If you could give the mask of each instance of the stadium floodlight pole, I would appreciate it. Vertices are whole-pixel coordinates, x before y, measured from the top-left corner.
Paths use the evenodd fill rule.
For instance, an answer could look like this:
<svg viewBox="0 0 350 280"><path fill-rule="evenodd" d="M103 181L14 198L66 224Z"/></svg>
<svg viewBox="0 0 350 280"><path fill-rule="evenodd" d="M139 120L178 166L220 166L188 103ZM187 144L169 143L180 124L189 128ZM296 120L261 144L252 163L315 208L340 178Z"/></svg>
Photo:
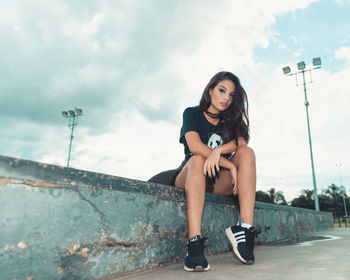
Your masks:
<svg viewBox="0 0 350 280"><path fill-rule="evenodd" d="M343 201L344 207L345 217L347 218L348 216L346 202L345 195L346 191L344 186L341 186L342 194Z"/></svg>
<svg viewBox="0 0 350 280"><path fill-rule="evenodd" d="M291 70L289 66L284 67L282 68L284 75L288 76L293 75L295 75L296 79L296 85L299 86L298 82L297 75L301 73L303 78L303 82L302 84L304 88L305 102L304 102L306 109L307 122L310 152L311 163L312 171L313 185L314 189L315 205L315 210L319 212L319 203L317 191L315 172L314 168L314 164L312 148L311 135L309 119L309 114L308 109L309 103L307 99L307 94L305 76L305 72L309 72L310 74L310 83L312 83L312 79L311 74L312 70L318 69L321 68L321 59L322 58L318 57L317 58L313 58L313 66L312 68L306 69L306 65L304 61L297 63L298 71L291 73Z"/></svg>
<svg viewBox="0 0 350 280"><path fill-rule="evenodd" d="M78 117L83 115L82 109L78 108L73 109L75 110L62 111L62 114L64 118L68 118L69 119L69 123L68 125L71 130L70 140L68 157L67 162L67 167L69 167L71 152L72 143L73 137L74 128L76 127L78 123L77 122Z"/></svg>
<svg viewBox="0 0 350 280"><path fill-rule="evenodd" d="M345 197L346 190L344 186L343 185L342 181L341 170L340 170L342 166L342 164L338 163L340 164L336 164L336 167L339 167L339 176L340 184L340 188L342 191L343 204L344 204L345 217L347 217L348 216L347 211L347 209Z"/></svg>

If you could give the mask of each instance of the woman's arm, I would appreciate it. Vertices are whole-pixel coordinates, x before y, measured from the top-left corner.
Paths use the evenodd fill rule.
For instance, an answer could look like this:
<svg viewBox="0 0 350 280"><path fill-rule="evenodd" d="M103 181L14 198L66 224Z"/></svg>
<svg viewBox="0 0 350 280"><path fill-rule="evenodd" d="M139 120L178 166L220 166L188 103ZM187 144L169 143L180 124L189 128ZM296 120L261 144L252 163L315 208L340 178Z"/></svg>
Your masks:
<svg viewBox="0 0 350 280"><path fill-rule="evenodd" d="M211 174L215 175L217 170L218 173L220 170L219 166L224 166L220 164L221 155L224 154L228 154L236 151L239 147L247 145L247 144L243 137L239 137L238 140L238 148L237 146L233 140L213 150L207 158L207 159L204 165L204 174L208 173L209 177Z"/></svg>
<svg viewBox="0 0 350 280"><path fill-rule="evenodd" d="M220 155L223 154L228 154L233 152L237 150L237 147L235 143L233 142L235 141L231 141L215 149L216 151L217 149L220 153Z"/></svg>
<svg viewBox="0 0 350 280"><path fill-rule="evenodd" d="M214 150L213 150L202 142L198 133L193 131L190 131L185 134L185 138L188 146L191 152L196 155L201 155L206 158L210 156L212 152L220 148L220 147ZM220 156L218 164L223 167L230 169L233 167L233 163L229 160L221 156ZM230 153L230 151L233 148L237 146L232 142L234 141L229 141L231 142L221 146L221 147L225 146L223 150L221 151L225 151L222 153ZM210 175L211 177L211 173L207 173ZM231 151L232 153L234 150Z"/></svg>
<svg viewBox="0 0 350 280"><path fill-rule="evenodd" d="M247 144L243 137L238 137L238 147L233 140L217 148L216 149L220 151L220 154L226 154L234 152L240 147L242 146L246 146Z"/></svg>

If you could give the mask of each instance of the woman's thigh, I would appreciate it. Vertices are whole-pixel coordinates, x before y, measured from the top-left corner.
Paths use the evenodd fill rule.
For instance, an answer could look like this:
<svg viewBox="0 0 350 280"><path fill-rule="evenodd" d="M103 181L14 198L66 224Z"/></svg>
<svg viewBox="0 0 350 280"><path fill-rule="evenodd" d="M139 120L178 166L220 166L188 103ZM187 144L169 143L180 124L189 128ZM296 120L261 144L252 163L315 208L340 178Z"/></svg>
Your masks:
<svg viewBox="0 0 350 280"><path fill-rule="evenodd" d="M214 187L213 193L215 194L226 195L232 195L233 190L233 186L231 182L231 179L229 171L225 170L224 170L220 172L220 176L216 180ZM185 185L187 174L189 162L188 161L181 171L177 176L175 182L175 187L180 188L185 188Z"/></svg>
<svg viewBox="0 0 350 280"><path fill-rule="evenodd" d="M203 169L205 161L204 157L200 155L193 155L187 162L177 176L175 180L175 187L181 188L185 188L185 185L188 172L189 168L191 168L191 170L197 172L195 173L199 175L203 174Z"/></svg>
<svg viewBox="0 0 350 280"><path fill-rule="evenodd" d="M220 172L219 178L217 178L215 183L213 192L214 194L227 195L232 195L233 191L233 186L231 180L230 172L226 169L225 169ZM190 165L198 167L203 165L205 161L205 158L201 157L203 156L192 156L185 165L177 176L175 182L175 187L184 189L185 187L186 179L188 171L188 169ZM235 164L237 165L237 158L236 153L230 160Z"/></svg>
<svg viewBox="0 0 350 280"><path fill-rule="evenodd" d="M247 162L256 164L255 163L255 157L254 152L250 147L246 146L243 146L239 148L238 149L230 160L238 169L238 175L237 180L241 175L239 171L239 167L240 167L242 163L247 163ZM228 170L225 170L220 172L220 178L216 180L216 182L214 185L214 194L229 195L233 194L233 186L231 182L231 179L230 174ZM236 184L238 183L237 181Z"/></svg>
<svg viewBox="0 0 350 280"><path fill-rule="evenodd" d="M231 182L231 178L230 173L227 169L220 171L220 173L219 178L217 178L215 183L214 186L213 194L228 195L232 195L233 193L233 186Z"/></svg>
<svg viewBox="0 0 350 280"><path fill-rule="evenodd" d="M230 174L228 170L224 170L220 172L220 176L216 180L214 187L213 193L215 194L226 195L231 195L233 191L233 186L231 182L231 179ZM192 156L182 169L175 179L175 187L184 189L185 187L186 180L189 166L195 164L200 165L203 160L203 164L205 160L206 159L197 158L194 156Z"/></svg>
<svg viewBox="0 0 350 280"><path fill-rule="evenodd" d="M185 187L185 185L187 173L189 162L190 161L188 161L177 176L175 180L175 187L184 189Z"/></svg>

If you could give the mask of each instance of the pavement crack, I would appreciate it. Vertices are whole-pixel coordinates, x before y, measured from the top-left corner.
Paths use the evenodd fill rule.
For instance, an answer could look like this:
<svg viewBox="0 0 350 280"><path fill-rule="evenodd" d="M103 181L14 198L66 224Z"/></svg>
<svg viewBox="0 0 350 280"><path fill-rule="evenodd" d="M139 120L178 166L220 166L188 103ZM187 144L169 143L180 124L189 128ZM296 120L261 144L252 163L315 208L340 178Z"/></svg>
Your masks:
<svg viewBox="0 0 350 280"><path fill-rule="evenodd" d="M33 187L44 188L71 188L68 186L63 184L57 183L53 183L45 181L39 180L24 179L20 178L4 177L0 177L0 185L5 185L14 184L19 185L17 184L25 185Z"/></svg>
<svg viewBox="0 0 350 280"><path fill-rule="evenodd" d="M109 229L109 222L105 214L92 202L82 194L81 193L78 189L72 189L76 192L77 192L81 199L87 202L94 210L96 212L100 215L100 217L104 224L107 229Z"/></svg>
<svg viewBox="0 0 350 280"><path fill-rule="evenodd" d="M125 248L132 247L139 247L139 244L127 242L123 240L118 241L111 239L106 238L102 241L104 242L100 245L107 247L127 247Z"/></svg>

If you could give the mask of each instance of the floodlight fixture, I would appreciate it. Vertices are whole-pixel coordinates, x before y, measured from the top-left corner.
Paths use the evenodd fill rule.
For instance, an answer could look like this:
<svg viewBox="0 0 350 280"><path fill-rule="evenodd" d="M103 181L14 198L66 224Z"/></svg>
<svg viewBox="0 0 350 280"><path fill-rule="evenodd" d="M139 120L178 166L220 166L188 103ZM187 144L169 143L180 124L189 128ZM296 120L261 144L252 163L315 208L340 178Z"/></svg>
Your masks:
<svg viewBox="0 0 350 280"><path fill-rule="evenodd" d="M83 115L83 112L81 108L74 108L74 110L70 110L64 111L61 112L63 116L64 117L69 119L69 123L68 125L71 131L69 148L67 164L67 167L69 167L70 159L72 144L74 128L76 127L78 123L77 121L78 117Z"/></svg>
<svg viewBox="0 0 350 280"><path fill-rule="evenodd" d="M291 72L291 68L288 66L282 68L284 75L286 75L290 73Z"/></svg>
<svg viewBox="0 0 350 280"><path fill-rule="evenodd" d="M313 66L320 67L321 65L321 58L319 57L315 58L313 58Z"/></svg>
<svg viewBox="0 0 350 280"><path fill-rule="evenodd" d="M308 111L309 103L307 99L307 93L306 86L307 82L305 80L305 72L310 72L310 80L311 78L311 71L317 69L321 68L321 59L322 58L318 57L317 58L313 58L313 68L307 68L306 70L306 65L304 61L300 61L297 65L298 71L291 73L290 69L291 68L287 66L283 68L284 75L290 76L291 75L295 75L296 79L297 86L301 85L298 82L297 76L302 73L302 84L304 88L304 91L305 99L304 103L306 110L307 123L309 140L310 155L311 163L312 175L314 190L315 206L315 210L319 212L319 204L317 191L316 180L314 165L313 154L312 150L311 133L309 119L309 113ZM309 82L312 83L312 80Z"/></svg>
<svg viewBox="0 0 350 280"><path fill-rule="evenodd" d="M300 61L302 62L297 63L298 70L304 70L306 67L306 65L304 61Z"/></svg>
<svg viewBox="0 0 350 280"><path fill-rule="evenodd" d="M82 109L80 108L75 108L76 114L79 116L83 115Z"/></svg>

